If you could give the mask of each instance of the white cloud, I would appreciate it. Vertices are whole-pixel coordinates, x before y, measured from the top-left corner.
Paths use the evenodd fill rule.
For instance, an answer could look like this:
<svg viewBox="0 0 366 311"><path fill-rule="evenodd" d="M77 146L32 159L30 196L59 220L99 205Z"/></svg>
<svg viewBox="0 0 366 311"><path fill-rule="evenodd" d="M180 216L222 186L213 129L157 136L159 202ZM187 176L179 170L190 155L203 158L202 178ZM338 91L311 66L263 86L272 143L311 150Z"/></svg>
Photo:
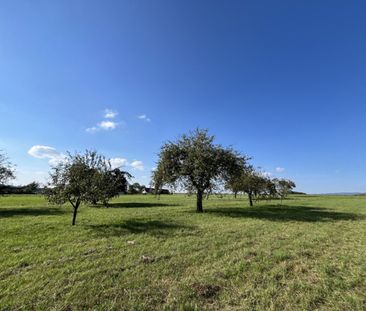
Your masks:
<svg viewBox="0 0 366 311"><path fill-rule="evenodd" d="M113 121L103 121L99 123L98 126L99 127L102 129L107 130L111 130L116 128L117 127L117 123Z"/></svg>
<svg viewBox="0 0 366 311"><path fill-rule="evenodd" d="M142 170L140 171L144 170L144 166L142 161L134 160L134 161L130 163L130 165L133 169L140 170Z"/></svg>
<svg viewBox="0 0 366 311"><path fill-rule="evenodd" d="M65 160L65 155L64 155L59 152L54 148L49 146L35 145L28 150L28 154L35 158L42 159L49 159L49 164L54 166L61 162Z"/></svg>
<svg viewBox="0 0 366 311"><path fill-rule="evenodd" d="M54 148L49 146L38 145L34 145L28 150L28 154L33 157L39 159L48 159L48 163L53 167L61 162L66 161L66 156L58 151ZM126 158L119 157L109 159L112 169L123 167L130 167L134 169L134 170L138 170L143 171L144 167L143 161L135 160L130 163Z"/></svg>
<svg viewBox="0 0 366 311"><path fill-rule="evenodd" d="M285 168L281 167L276 167L275 171L278 173L283 173L285 170Z"/></svg>
<svg viewBox="0 0 366 311"><path fill-rule="evenodd" d="M148 118L146 114L142 114L144 115L140 115L139 114L138 119L143 120L147 121L145 122L150 122L151 120L152 119Z"/></svg>
<svg viewBox="0 0 366 311"><path fill-rule="evenodd" d="M105 109L104 114L104 118L107 118L111 119L115 118L118 114L118 112L116 111L114 111L110 109Z"/></svg>
<svg viewBox="0 0 366 311"><path fill-rule="evenodd" d="M125 167L130 167L135 170L139 170L142 171L144 170L144 165L142 161L136 160L130 162L125 158L119 157L115 157L117 158L113 158L109 159L112 169L116 168Z"/></svg>
<svg viewBox="0 0 366 311"><path fill-rule="evenodd" d="M97 132L101 130L114 130L118 125L119 124L113 121L101 121L97 126L89 127L91 128L86 128L86 132L89 133L93 133Z"/></svg>
<svg viewBox="0 0 366 311"><path fill-rule="evenodd" d="M118 112L109 109L105 109L104 114L104 116L105 120L103 120L96 125L85 129L86 132L89 133L93 133L97 132L101 130L114 130L120 123L110 120L111 119L115 118L118 114Z"/></svg>
<svg viewBox="0 0 366 311"><path fill-rule="evenodd" d="M113 158L109 160L111 161L110 162L112 169L119 168L125 166L129 165L128 164L128 163L127 159L123 158Z"/></svg>

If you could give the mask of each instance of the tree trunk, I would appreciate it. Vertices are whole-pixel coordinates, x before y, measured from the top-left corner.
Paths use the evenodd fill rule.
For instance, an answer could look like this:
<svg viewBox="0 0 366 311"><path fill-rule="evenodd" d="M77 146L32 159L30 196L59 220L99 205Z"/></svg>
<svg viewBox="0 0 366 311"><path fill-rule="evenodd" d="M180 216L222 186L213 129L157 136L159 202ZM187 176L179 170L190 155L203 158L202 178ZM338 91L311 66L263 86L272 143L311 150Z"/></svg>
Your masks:
<svg viewBox="0 0 366 311"><path fill-rule="evenodd" d="M235 200L237 197L237 192L235 190L234 195Z"/></svg>
<svg viewBox="0 0 366 311"><path fill-rule="evenodd" d="M197 191L197 204L196 211L197 213L201 213L203 212L202 201L203 195L203 191Z"/></svg>
<svg viewBox="0 0 366 311"><path fill-rule="evenodd" d="M78 199L75 204L71 204L73 205L73 214L72 225L75 225L76 221L77 211L79 207L80 203L79 199Z"/></svg>
<svg viewBox="0 0 366 311"><path fill-rule="evenodd" d="M250 192L248 193L249 203L251 207L253 206L252 193Z"/></svg>

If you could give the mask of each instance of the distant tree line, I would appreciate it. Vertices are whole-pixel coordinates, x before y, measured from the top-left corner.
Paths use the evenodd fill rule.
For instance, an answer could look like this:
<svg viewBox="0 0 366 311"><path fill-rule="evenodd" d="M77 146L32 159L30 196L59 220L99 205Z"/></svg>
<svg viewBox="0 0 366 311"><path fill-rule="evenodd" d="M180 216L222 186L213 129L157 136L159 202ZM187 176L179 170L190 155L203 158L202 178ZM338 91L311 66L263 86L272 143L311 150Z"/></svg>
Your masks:
<svg viewBox="0 0 366 311"><path fill-rule="evenodd" d="M32 182L32 183L25 185L21 186L5 185L0 185L0 194L40 194L44 193L45 189L41 187L40 186L37 182Z"/></svg>
<svg viewBox="0 0 366 311"><path fill-rule="evenodd" d="M159 194L157 195L164 194L171 194L171 192L167 189L157 189L149 187L144 186L146 185L141 185L137 182L134 183L129 185L127 193L130 194Z"/></svg>
<svg viewBox="0 0 366 311"><path fill-rule="evenodd" d="M290 180L286 179L271 178L256 170L252 166L248 166L242 168L240 172L231 177L226 184L226 189L227 189L233 192L235 197L236 197L238 193L245 193L248 197L250 207L257 201L262 200L281 199L281 201L287 197L296 186L294 182Z"/></svg>
<svg viewBox="0 0 366 311"><path fill-rule="evenodd" d="M15 178L15 170L14 165L10 162L8 158L3 151L0 150L0 195L7 194L32 194L41 193L42 189L37 182L31 182L30 184L21 186L8 185L7 182Z"/></svg>

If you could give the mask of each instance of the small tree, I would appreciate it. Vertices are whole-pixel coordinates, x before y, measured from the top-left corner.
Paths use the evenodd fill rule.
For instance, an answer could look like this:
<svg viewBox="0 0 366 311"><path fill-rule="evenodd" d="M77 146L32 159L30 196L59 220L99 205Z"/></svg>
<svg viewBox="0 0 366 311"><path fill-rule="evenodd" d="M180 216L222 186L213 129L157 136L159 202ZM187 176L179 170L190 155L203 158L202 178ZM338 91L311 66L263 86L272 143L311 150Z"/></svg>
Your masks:
<svg viewBox="0 0 366 311"><path fill-rule="evenodd" d="M267 199L280 198L282 204L282 200L290 193L292 189L296 187L295 183L293 181L285 179L272 179L262 173L255 170L251 167L247 167L246 169L242 169L239 174L233 176L233 178L229 179L226 185L226 188L234 192L242 192L248 194L249 204L251 206L253 206L253 202L262 199Z"/></svg>
<svg viewBox="0 0 366 311"><path fill-rule="evenodd" d="M0 185L2 185L9 181L10 179L14 179L15 177L13 165L10 163L6 155L0 151Z"/></svg>
<svg viewBox="0 0 366 311"><path fill-rule="evenodd" d="M23 192L24 193L29 194L33 194L38 193L36 192L40 189L40 185L39 183L34 181L29 184L25 185L22 190Z"/></svg>
<svg viewBox="0 0 366 311"><path fill-rule="evenodd" d="M296 185L293 181L286 179L276 179L275 182L277 192L281 200L281 204L282 204L282 200L286 198L291 191L296 187Z"/></svg>
<svg viewBox="0 0 366 311"><path fill-rule="evenodd" d="M248 195L249 205L253 206L254 200L258 200L259 198L264 197L269 193L270 189L269 187L270 183L269 179L264 176L260 173L256 171L253 167L249 166L241 169L241 171L230 178L226 184L226 188L234 192L234 194L240 192L246 193Z"/></svg>
<svg viewBox="0 0 366 311"><path fill-rule="evenodd" d="M143 185L142 187L138 182L136 182L132 184L128 187L128 193L131 194L138 194L142 193L142 192L144 189Z"/></svg>
<svg viewBox="0 0 366 311"><path fill-rule="evenodd" d="M92 203L95 204L98 202L102 202L104 206L107 206L110 199L122 193L126 193L128 189L128 179L131 179L133 177L128 172L122 171L118 168L114 169L105 171L98 171L95 177L94 182L95 186L94 187L95 191L93 193L92 199Z"/></svg>
<svg viewBox="0 0 366 311"><path fill-rule="evenodd" d="M66 159L53 168L52 169L50 175L51 180L47 194L48 199L51 203L62 204L69 202L73 208L73 212L72 225L75 225L77 213L79 207L81 203L89 203L95 196L97 192L97 185L95 181L101 172L106 170L108 164L104 157L98 154L94 151L87 151L83 154L78 154L72 155L69 153Z"/></svg>
<svg viewBox="0 0 366 311"><path fill-rule="evenodd" d="M224 148L220 145L214 143L214 136L208 135L208 131L198 129L185 136L184 135L175 142L169 142L163 145L160 152L157 168L153 175L154 179L154 184L157 192L164 184L178 185L182 187L187 191L196 191L196 212L203 212L202 202L204 193L209 190L214 188L215 184L221 181L226 180L243 166L245 165L247 158L240 155L231 148Z"/></svg>

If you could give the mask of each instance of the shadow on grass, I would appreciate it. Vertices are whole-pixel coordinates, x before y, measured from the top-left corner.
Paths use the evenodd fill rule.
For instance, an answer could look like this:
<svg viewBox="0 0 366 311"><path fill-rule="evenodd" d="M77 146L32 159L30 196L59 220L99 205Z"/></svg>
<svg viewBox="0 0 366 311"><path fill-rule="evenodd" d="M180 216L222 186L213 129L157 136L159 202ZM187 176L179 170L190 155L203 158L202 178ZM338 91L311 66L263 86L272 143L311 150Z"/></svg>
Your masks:
<svg viewBox="0 0 366 311"><path fill-rule="evenodd" d="M92 225L91 224L90 228L97 231L98 235L101 234L107 236L118 236L130 233L139 234L144 233L148 233L154 235L171 235L173 231L179 231L181 232L186 231L190 231L194 229L194 227L172 222L165 222L157 220L127 220L122 223L114 224Z"/></svg>
<svg viewBox="0 0 366 311"><path fill-rule="evenodd" d="M365 218L366 216L354 213L338 212L324 208L304 206L283 206L267 205L267 206L228 208L223 208L207 209L206 213L237 218L237 217L263 219L274 221L291 221L314 222L326 222L346 220L360 220Z"/></svg>
<svg viewBox="0 0 366 311"><path fill-rule="evenodd" d="M119 202L117 203L110 203L108 204L108 208L144 208L161 207L176 206L180 206L177 204L169 204L157 202L158 203L142 202ZM101 207L105 208L106 207L100 204L96 204L98 205L92 205L91 207L101 208Z"/></svg>
<svg viewBox="0 0 366 311"><path fill-rule="evenodd" d="M0 208L0 218L15 217L37 216L38 216L60 215L65 213L65 211L60 209L54 208L45 207L43 208Z"/></svg>

